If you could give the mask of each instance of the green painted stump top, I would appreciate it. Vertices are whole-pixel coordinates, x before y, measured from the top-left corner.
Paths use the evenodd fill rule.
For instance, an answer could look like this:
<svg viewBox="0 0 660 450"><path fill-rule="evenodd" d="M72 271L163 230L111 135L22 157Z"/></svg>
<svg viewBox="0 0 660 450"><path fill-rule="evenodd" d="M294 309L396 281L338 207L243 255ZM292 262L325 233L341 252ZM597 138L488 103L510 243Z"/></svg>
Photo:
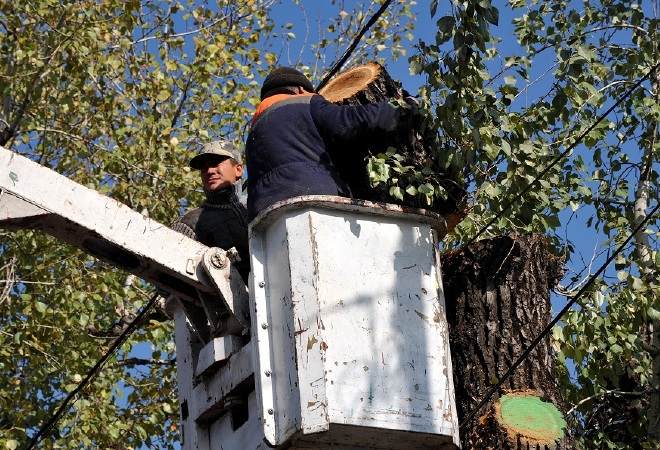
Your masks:
<svg viewBox="0 0 660 450"><path fill-rule="evenodd" d="M566 423L561 412L551 403L542 401L539 397L517 393L507 394L500 398L499 403L501 422L508 430L532 439L545 442L553 442L563 437Z"/></svg>

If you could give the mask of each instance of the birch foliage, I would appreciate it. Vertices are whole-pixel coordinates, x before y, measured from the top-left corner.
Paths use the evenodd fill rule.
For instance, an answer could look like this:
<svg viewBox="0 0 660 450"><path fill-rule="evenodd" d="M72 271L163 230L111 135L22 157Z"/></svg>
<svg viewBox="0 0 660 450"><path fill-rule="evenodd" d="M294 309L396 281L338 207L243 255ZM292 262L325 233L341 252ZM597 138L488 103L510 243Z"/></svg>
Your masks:
<svg viewBox="0 0 660 450"><path fill-rule="evenodd" d="M510 1L505 5L482 0L445 3L429 2L438 29L434 41L418 43L418 51L411 59L411 72L420 74L427 80L421 92L431 112L429 119L438 132L438 161L462 171L473 198L467 218L454 231L450 245L458 245L470 238L512 199L517 200L486 233L484 237L511 232L542 232L552 236L558 253L566 257L568 272L558 292L570 296L658 202L660 87L658 72L616 107L569 156L551 168L539 183L525 195L518 194L608 107L658 62L659 2L599 1ZM561 377L566 396L573 405L569 413L584 448L656 448L658 438L660 355L658 341L660 300L657 276L660 263L658 224L660 217L654 217L607 273L554 332L554 343L566 369ZM499 30L501 11L510 17L520 51L513 52ZM586 255L583 236L589 236L598 246ZM429 202L443 194L436 189L428 189ZM427 183L434 187L433 174Z"/></svg>

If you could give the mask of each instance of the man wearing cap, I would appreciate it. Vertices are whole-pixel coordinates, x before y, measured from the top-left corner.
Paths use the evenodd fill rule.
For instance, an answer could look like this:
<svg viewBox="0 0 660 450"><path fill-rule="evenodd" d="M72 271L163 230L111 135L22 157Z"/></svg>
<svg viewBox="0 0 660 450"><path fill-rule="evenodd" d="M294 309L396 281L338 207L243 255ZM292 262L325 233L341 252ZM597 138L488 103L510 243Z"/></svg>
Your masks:
<svg viewBox="0 0 660 450"><path fill-rule="evenodd" d="M354 106L343 106L332 104L316 93L310 81L300 72L292 68L282 67L273 70L265 79L261 91L261 102L258 106L252 120L246 146L246 154L249 174L248 193L248 216L251 220L261 211L278 201L297 196L309 194L351 196L350 190L337 172L332 161L332 155L338 152L348 152L359 142L376 136L381 137L400 128L412 126L411 115L415 112L411 109L397 108L386 102Z"/></svg>
<svg viewBox="0 0 660 450"><path fill-rule="evenodd" d="M217 247L227 250L232 247L236 248L241 260L235 264L246 285L250 269L247 224L247 212L245 207L240 203L236 194L236 184L241 178L243 174L243 165L237 148L228 141L220 140L203 145L201 152L189 161L190 167L199 171L206 199L200 207L188 212L172 226L173 229L208 246Z"/></svg>

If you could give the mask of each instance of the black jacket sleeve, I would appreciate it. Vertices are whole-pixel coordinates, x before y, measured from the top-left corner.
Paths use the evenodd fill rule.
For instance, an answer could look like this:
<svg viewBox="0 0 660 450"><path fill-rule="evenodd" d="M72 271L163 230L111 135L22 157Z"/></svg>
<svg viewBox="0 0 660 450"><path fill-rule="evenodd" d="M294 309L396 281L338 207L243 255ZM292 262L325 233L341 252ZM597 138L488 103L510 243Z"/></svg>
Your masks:
<svg viewBox="0 0 660 450"><path fill-rule="evenodd" d="M363 139L392 132L408 121L405 120L406 111L391 105L387 102L383 102L357 106L337 105L329 102L319 95L315 95L310 103L312 117L317 128L324 138L334 142L347 142L359 139Z"/></svg>
<svg viewBox="0 0 660 450"><path fill-rule="evenodd" d="M199 240L193 228L192 228L180 218L171 225L171 229L180 233L194 240Z"/></svg>

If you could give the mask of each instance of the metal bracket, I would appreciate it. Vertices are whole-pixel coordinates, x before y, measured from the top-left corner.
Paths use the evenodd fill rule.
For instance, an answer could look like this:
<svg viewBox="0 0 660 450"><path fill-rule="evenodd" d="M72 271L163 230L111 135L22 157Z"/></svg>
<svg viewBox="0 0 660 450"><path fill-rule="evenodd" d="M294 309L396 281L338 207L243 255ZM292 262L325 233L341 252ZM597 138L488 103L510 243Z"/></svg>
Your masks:
<svg viewBox="0 0 660 450"><path fill-rule="evenodd" d="M203 255L201 265L208 276L210 285L214 287L218 293L222 303L207 295L200 295L200 299L209 319L213 336L235 335L246 334L249 329L250 320L249 315L249 299L247 289L237 269L233 266L232 261L236 261L237 253L234 248L227 251L217 248L210 248Z"/></svg>

